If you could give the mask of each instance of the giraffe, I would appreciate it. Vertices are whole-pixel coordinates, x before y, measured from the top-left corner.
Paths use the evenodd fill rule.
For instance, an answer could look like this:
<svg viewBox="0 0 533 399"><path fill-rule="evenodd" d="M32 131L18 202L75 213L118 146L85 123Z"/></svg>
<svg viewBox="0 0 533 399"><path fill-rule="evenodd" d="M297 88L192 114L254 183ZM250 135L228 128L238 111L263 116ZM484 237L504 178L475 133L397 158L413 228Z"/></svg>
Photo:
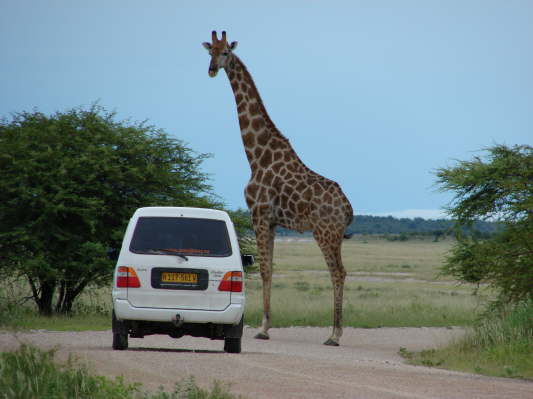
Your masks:
<svg viewBox="0 0 533 399"><path fill-rule="evenodd" d="M208 73L210 77L215 77L220 67L224 69L228 77L235 97L241 134L245 152L251 168L251 178L245 189L245 198L250 211L260 259L260 270L263 292L263 315L261 328L255 339L269 339L268 331L271 325L270 299L271 295L272 266L275 226L280 226L301 232L311 230L315 239L323 254L329 270L333 287L334 300L333 315L333 330L331 336L323 344L338 347L342 331L342 309L344 280L346 275L341 256L341 246L346 228L352 221L353 211L350 203L337 183L322 176L309 169L300 159L285 136L277 129L268 114L252 78L245 65L233 52L238 42L227 43L225 30L219 41L216 31L212 31L212 43L204 42L203 46L207 49L211 57Z"/></svg>

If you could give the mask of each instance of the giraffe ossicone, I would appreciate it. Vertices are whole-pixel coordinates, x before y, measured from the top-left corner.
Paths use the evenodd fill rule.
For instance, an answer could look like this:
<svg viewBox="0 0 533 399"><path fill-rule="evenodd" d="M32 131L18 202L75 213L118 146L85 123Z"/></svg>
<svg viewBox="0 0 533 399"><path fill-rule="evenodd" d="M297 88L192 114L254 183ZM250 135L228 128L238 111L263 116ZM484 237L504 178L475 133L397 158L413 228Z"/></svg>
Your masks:
<svg viewBox="0 0 533 399"><path fill-rule="evenodd" d="M261 329L255 338L262 339L269 339L270 317L270 304L272 277L272 264L275 226L280 226L301 232L311 231L323 254L330 273L334 291L333 322L333 332L324 344L337 346L342 333L342 310L344 281L346 275L341 256L341 247L346 228L352 221L353 211L350 203L337 183L322 176L309 169L300 159L285 136L278 130L270 118L252 78L244 64L233 52L238 42L228 43L225 30L219 39L213 30L211 43L206 42L202 45L208 50L211 57L208 73L210 77L215 77L221 68L225 70L231 85L235 98L244 149L251 168L251 178L245 189L245 198L250 211L260 257L260 270L263 288L263 317Z"/></svg>

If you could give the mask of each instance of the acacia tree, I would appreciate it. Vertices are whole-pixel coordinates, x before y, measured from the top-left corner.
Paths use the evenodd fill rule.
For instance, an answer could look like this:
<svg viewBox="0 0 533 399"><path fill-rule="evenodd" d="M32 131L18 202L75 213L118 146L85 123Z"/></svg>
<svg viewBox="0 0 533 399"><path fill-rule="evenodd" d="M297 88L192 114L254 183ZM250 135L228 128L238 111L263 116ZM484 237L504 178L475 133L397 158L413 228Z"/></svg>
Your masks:
<svg viewBox="0 0 533 399"><path fill-rule="evenodd" d="M24 276L30 287L35 301L41 314L70 311L74 300L88 284L100 285L109 282L113 272L113 263L107 256L108 248L119 248L126 224L135 209L142 206L161 205L212 207L221 207L213 195L206 176L198 169L207 155L195 153L180 141L169 137L165 132L143 123L133 123L116 120L116 116L96 104L87 109L79 108L47 116L39 112L22 112L0 122L0 273L12 276Z"/></svg>
<svg viewBox="0 0 533 399"><path fill-rule="evenodd" d="M447 211L457 221L457 225L472 225L476 219L500 221L504 229L489 238L481 239L471 235L467 236L457 229L458 241L447 260L444 270L462 280L471 283L488 283L499 290L501 302L518 302L522 300L533 299L533 147L526 145L510 147L498 145L488 149L488 158L475 157L472 161L462 161L452 167L437 170L438 183L442 189L456 193Z"/></svg>

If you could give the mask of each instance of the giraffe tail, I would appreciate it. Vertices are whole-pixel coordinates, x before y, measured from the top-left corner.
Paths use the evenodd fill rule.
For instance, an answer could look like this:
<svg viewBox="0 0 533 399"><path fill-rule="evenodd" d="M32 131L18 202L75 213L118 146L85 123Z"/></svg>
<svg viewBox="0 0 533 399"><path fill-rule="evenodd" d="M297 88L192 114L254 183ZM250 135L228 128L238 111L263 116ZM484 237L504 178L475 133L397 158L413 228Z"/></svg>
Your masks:
<svg viewBox="0 0 533 399"><path fill-rule="evenodd" d="M347 228L344 233L343 237L345 238L343 239L350 239L354 234L354 232L349 228L354 218L353 212L350 212L350 214L348 218L346 226Z"/></svg>

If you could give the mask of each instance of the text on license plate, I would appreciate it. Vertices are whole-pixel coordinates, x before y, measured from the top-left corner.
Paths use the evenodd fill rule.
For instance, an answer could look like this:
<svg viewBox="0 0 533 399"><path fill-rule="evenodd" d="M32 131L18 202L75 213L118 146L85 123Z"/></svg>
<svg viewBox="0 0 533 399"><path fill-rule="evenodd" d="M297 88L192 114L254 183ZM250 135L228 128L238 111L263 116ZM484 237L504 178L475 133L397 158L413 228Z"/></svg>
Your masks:
<svg viewBox="0 0 533 399"><path fill-rule="evenodd" d="M198 275L194 273L188 273L168 272L162 272L161 277L161 282L168 283L179 283L198 284Z"/></svg>

